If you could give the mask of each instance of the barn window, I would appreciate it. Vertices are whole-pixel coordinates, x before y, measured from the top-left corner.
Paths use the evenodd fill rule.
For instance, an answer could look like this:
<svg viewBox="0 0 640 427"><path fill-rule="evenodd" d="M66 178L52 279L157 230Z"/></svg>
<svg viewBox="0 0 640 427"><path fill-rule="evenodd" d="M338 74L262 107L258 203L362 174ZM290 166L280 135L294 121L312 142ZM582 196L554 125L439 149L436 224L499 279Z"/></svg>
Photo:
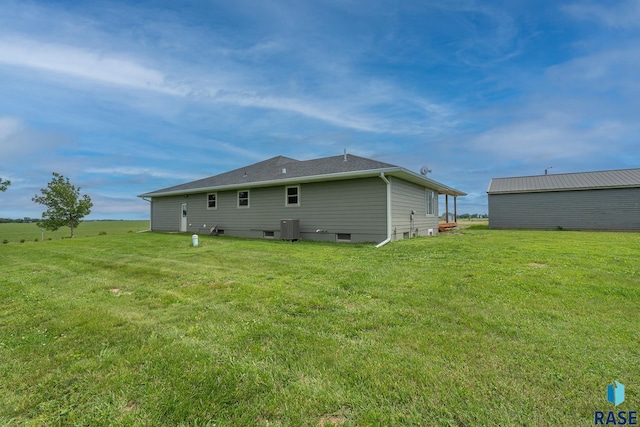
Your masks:
<svg viewBox="0 0 640 427"><path fill-rule="evenodd" d="M208 194L207 195L207 209L217 209L217 193L210 193Z"/></svg>
<svg viewBox="0 0 640 427"><path fill-rule="evenodd" d="M243 208L248 208L249 206L249 191L247 190L245 191L238 191L238 208L245 207Z"/></svg>
<svg viewBox="0 0 640 427"><path fill-rule="evenodd" d="M300 206L300 186L289 186L285 188L285 195L286 199L285 202L285 206Z"/></svg>
<svg viewBox="0 0 640 427"><path fill-rule="evenodd" d="M427 190L425 191L426 199L426 215L435 215L435 192L431 190Z"/></svg>

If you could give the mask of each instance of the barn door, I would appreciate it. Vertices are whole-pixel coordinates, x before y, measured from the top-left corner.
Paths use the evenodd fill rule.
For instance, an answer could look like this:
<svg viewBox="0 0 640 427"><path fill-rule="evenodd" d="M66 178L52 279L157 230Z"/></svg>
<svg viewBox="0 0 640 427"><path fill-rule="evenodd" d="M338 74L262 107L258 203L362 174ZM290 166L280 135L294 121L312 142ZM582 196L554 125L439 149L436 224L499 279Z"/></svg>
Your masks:
<svg viewBox="0 0 640 427"><path fill-rule="evenodd" d="M187 203L182 203L181 205L181 209L180 216L181 214L180 221L180 232L186 232L187 230Z"/></svg>

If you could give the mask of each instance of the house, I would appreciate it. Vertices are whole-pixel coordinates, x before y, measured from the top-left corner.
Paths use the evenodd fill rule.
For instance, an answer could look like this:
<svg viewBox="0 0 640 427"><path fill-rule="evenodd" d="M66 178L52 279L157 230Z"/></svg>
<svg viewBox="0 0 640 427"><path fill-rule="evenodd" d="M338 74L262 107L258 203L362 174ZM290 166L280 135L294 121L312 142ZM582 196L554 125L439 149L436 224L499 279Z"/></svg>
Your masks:
<svg viewBox="0 0 640 427"><path fill-rule="evenodd" d="M640 168L631 169L544 175L492 179L488 189L489 215L489 227L497 229L568 229L591 230L640 230Z"/></svg>
<svg viewBox="0 0 640 427"><path fill-rule="evenodd" d="M295 240L299 239L354 242L385 242L419 235L424 236L438 232L438 195L444 194L448 201L449 195L455 198L465 193L398 166L345 153L345 155L301 161L280 156L211 177L143 194L138 197L150 199L151 211L151 229L155 231L176 232L213 233L245 237Z"/></svg>

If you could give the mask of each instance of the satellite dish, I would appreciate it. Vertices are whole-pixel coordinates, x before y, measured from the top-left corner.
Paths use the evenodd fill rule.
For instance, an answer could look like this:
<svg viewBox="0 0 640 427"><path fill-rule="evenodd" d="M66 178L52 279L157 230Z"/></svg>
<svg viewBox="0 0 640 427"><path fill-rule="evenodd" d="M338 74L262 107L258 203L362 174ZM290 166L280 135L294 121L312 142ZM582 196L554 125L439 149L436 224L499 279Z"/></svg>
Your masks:
<svg viewBox="0 0 640 427"><path fill-rule="evenodd" d="M420 172L421 175L426 176L427 174L432 172L431 168L430 170L426 165L421 167Z"/></svg>

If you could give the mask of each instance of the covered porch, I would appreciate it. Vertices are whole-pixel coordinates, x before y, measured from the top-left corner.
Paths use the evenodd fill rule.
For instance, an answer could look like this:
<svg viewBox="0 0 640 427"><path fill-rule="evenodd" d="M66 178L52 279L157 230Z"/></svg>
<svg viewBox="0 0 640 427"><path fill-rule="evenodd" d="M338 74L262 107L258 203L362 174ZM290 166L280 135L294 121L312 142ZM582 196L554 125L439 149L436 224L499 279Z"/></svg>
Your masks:
<svg viewBox="0 0 640 427"><path fill-rule="evenodd" d="M455 193L451 194L445 193L445 211L443 215L444 219L440 219L438 227L440 232L446 232L451 230L457 227L457 196L465 194L457 194ZM452 210L450 210L450 202L449 197L452 196Z"/></svg>

